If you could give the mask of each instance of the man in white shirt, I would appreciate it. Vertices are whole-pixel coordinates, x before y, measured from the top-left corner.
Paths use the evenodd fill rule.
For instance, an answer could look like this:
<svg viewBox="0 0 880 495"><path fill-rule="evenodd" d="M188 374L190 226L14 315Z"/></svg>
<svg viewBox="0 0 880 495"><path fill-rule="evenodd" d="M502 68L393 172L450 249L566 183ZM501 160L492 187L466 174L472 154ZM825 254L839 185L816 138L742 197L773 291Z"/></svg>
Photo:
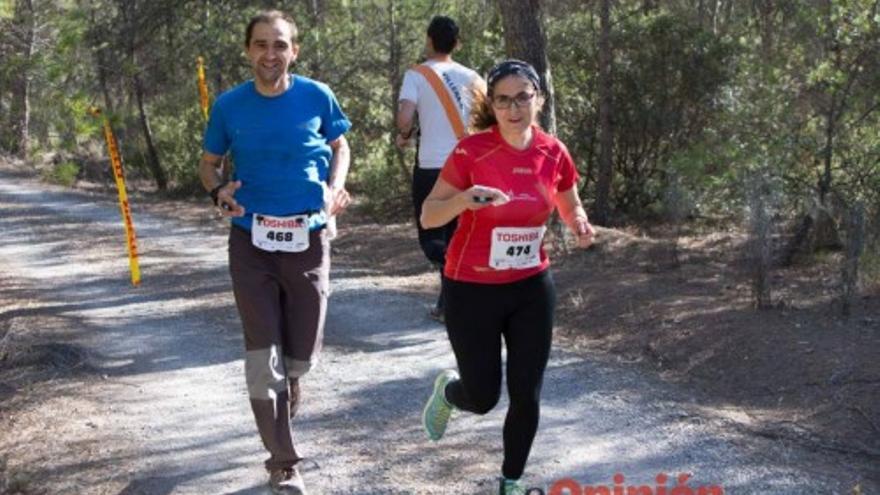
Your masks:
<svg viewBox="0 0 880 495"><path fill-rule="evenodd" d="M405 73L399 97L399 106L396 121L399 132L396 138L397 145L401 147L409 146L416 131L415 120L416 112L419 120L417 163L413 171L412 194L419 243L426 257L440 268L441 278L447 244L456 226L455 220L442 227L433 229L422 229L419 223L423 201L431 191L442 167L467 125L474 93L479 92L485 94L485 83L476 72L454 61L451 54L459 45L459 28L451 17L437 16L432 19L427 30L425 53L427 61ZM443 320L443 296L442 289L436 305L431 311L431 316ZM425 67L437 76L434 80L435 87L424 72ZM446 91L445 96L437 91Z"/></svg>

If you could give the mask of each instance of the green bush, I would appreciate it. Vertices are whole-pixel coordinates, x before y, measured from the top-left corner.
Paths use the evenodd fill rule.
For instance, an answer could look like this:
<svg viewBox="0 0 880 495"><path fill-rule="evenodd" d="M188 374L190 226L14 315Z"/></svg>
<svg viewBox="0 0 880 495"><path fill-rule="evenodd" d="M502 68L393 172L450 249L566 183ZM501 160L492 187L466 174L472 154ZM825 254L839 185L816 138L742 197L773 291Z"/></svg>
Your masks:
<svg viewBox="0 0 880 495"><path fill-rule="evenodd" d="M191 190L199 191L198 164L202 149L201 139L205 123L197 107L192 107L179 114L163 114L154 116L152 121L155 141L164 168L168 174L173 189L190 191Z"/></svg>
<svg viewBox="0 0 880 495"><path fill-rule="evenodd" d="M374 141L371 146L364 142L362 146L362 158L353 161L348 183L350 189L357 198L363 201L364 210L370 215L380 218L401 220L409 216L411 211L408 176L404 176L402 170L386 144L388 138ZM353 149L362 144L354 140Z"/></svg>
<svg viewBox="0 0 880 495"><path fill-rule="evenodd" d="M76 163L71 161L67 161L55 165L44 174L45 179L50 182L69 187L75 184L81 169L81 167Z"/></svg>

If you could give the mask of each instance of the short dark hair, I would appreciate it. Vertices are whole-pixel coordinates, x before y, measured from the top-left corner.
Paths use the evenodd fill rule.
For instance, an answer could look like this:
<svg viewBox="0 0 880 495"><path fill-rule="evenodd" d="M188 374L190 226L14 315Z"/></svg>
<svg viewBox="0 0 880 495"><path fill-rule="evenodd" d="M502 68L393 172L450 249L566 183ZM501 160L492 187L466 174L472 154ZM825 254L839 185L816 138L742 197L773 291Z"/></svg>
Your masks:
<svg viewBox="0 0 880 495"><path fill-rule="evenodd" d="M277 10L267 10L259 13L251 18L246 28L245 37L245 47L249 47L250 42L254 26L259 23L265 23L270 24L274 21L279 19L288 23L291 28L291 44L296 44L298 36L298 29L292 17L284 12Z"/></svg>
<svg viewBox="0 0 880 495"><path fill-rule="evenodd" d="M427 34L432 41L434 50L440 53L447 54L451 53L455 48L459 40L459 28L455 21L449 17L445 16L434 16L427 30Z"/></svg>

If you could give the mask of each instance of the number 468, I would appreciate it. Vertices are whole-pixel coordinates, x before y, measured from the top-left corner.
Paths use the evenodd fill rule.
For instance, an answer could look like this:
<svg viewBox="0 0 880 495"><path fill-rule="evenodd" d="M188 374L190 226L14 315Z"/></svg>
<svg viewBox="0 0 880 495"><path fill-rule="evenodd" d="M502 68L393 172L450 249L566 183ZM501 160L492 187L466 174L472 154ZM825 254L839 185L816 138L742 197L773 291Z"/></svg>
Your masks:
<svg viewBox="0 0 880 495"><path fill-rule="evenodd" d="M282 242L287 241L287 242L292 241L293 236L293 232L281 232L269 231L265 236L270 240L278 242Z"/></svg>

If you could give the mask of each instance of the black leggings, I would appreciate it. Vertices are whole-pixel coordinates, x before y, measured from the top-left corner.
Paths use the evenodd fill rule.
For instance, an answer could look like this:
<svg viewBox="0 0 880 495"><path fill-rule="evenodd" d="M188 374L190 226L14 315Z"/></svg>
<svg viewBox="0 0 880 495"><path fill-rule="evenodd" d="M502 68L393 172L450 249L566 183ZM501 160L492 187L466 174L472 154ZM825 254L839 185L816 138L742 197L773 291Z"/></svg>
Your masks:
<svg viewBox="0 0 880 495"><path fill-rule="evenodd" d="M433 188L441 169L425 169L415 166L413 171L412 184L412 197L414 208L414 213L420 247L428 260L438 267L442 281L443 270L447 246L457 226L457 219L453 219L445 225L437 228L427 229L422 228L420 221L423 203ZM441 289L436 306L441 311L444 306L444 292L441 286Z"/></svg>
<svg viewBox="0 0 880 495"><path fill-rule="evenodd" d="M479 414L486 414L496 405L500 397L502 365L501 360L501 337L503 336L507 351L506 377L510 403L503 428L504 454L502 473L505 478L516 479L521 477L538 427L540 391L551 345L555 296L555 286L549 270L526 279L508 284L481 284L444 280L446 301L445 314L446 327L458 365L460 380L450 383L446 390L447 399L457 408Z"/></svg>
<svg viewBox="0 0 880 495"><path fill-rule="evenodd" d="M418 231L418 241L426 258L437 265L443 265L445 258L445 254L448 243L457 226L457 221L454 219L442 227L427 229L421 228L420 219L423 203L431 191L440 174L440 169L424 169L417 166L413 169L412 188L412 196L415 219Z"/></svg>

